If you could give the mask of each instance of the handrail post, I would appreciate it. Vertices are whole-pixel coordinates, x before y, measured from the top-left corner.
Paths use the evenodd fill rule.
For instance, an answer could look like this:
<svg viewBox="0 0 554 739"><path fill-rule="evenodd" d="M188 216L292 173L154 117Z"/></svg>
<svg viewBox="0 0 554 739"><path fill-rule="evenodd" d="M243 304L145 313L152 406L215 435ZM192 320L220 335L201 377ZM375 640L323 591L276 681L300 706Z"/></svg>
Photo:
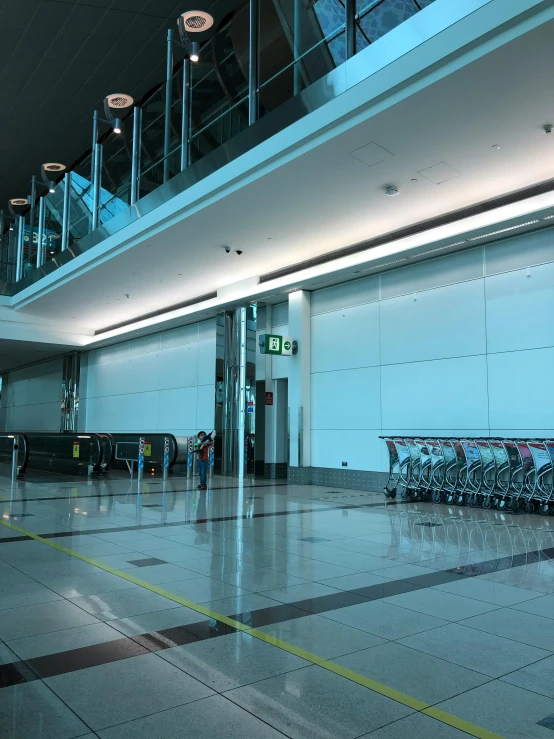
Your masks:
<svg viewBox="0 0 554 739"><path fill-rule="evenodd" d="M39 217L37 243L36 268L40 268L42 266L44 253L43 246L45 219L45 204L44 197L39 198Z"/></svg>
<svg viewBox="0 0 554 739"><path fill-rule="evenodd" d="M192 88L191 73L191 62L187 57L183 63L183 78L182 83L183 89L182 96L182 119L181 142L181 171L185 170L190 165L190 145L191 123Z"/></svg>
<svg viewBox="0 0 554 739"><path fill-rule="evenodd" d="M166 76L165 91L165 109L164 132L164 149L163 180L164 184L169 178L169 154L170 146L171 124L172 88L173 56L173 30L168 28L167 43Z"/></svg>
<svg viewBox="0 0 554 739"><path fill-rule="evenodd" d="M68 247L69 243L69 231L70 209L71 183L71 173L69 172L64 175L64 192L62 218L62 228L61 251L65 251Z"/></svg>
<svg viewBox="0 0 554 739"><path fill-rule="evenodd" d="M18 464L17 466L19 444L18 443L18 436L14 434L13 440L12 459L11 482L12 487L15 485L18 473Z"/></svg>
<svg viewBox="0 0 554 739"><path fill-rule="evenodd" d="M249 110L249 126L257 121L259 113L258 97L259 77L259 0L250 0L249 5L249 71L248 88Z"/></svg>
<svg viewBox="0 0 554 739"><path fill-rule="evenodd" d="M349 59L355 55L356 51L355 19L356 7L356 0L345 0L345 14L346 36L346 58Z"/></svg>
<svg viewBox="0 0 554 739"><path fill-rule="evenodd" d="M102 144L95 144L93 160L93 179L92 183L93 193L92 218L91 225L91 231L95 230L99 224L99 217L101 194L101 183L102 161Z"/></svg>
<svg viewBox="0 0 554 739"><path fill-rule="evenodd" d="M18 216L17 250L16 263L16 282L18 282L22 279L23 273L23 260L24 238L24 216Z"/></svg>
<svg viewBox="0 0 554 739"><path fill-rule="evenodd" d="M140 196L140 172L142 124L142 109L135 106L133 116L133 130L132 153L131 187L130 202L131 207L136 203Z"/></svg>

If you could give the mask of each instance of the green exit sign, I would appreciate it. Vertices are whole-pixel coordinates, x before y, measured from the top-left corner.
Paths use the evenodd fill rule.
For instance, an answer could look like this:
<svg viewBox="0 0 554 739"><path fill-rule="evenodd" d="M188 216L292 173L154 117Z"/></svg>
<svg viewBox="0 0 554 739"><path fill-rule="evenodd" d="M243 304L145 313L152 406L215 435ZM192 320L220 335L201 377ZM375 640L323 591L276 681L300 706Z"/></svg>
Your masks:
<svg viewBox="0 0 554 739"><path fill-rule="evenodd" d="M293 351L296 349L295 343L290 337L268 334L262 334L259 338L260 351L262 354L281 355L291 355L297 352Z"/></svg>

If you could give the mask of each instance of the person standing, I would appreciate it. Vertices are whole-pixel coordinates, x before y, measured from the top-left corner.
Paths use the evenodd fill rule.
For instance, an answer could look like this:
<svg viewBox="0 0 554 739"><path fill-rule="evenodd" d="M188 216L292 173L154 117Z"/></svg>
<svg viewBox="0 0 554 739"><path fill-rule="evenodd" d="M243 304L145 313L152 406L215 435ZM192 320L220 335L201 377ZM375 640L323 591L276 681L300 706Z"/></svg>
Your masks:
<svg viewBox="0 0 554 739"><path fill-rule="evenodd" d="M209 461L210 447L212 440L211 435L207 436L205 431L199 431L197 435L198 441L198 445L196 452L198 455L198 469L200 480L198 487L199 490L207 490L207 477Z"/></svg>

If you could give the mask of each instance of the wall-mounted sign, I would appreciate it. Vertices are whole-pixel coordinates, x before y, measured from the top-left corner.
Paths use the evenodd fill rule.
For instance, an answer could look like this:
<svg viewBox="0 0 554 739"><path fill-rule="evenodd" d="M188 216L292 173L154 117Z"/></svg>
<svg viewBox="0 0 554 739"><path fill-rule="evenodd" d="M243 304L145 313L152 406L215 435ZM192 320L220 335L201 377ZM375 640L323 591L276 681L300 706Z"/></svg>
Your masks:
<svg viewBox="0 0 554 739"><path fill-rule="evenodd" d="M260 353L274 355L289 356L297 353L297 342L290 337L270 334L260 334L259 339Z"/></svg>
<svg viewBox="0 0 554 739"><path fill-rule="evenodd" d="M250 413L254 413L254 409L255 405L253 400L249 400L248 402L247 400L247 412Z"/></svg>
<svg viewBox="0 0 554 739"><path fill-rule="evenodd" d="M266 392L265 395L265 405L268 406L273 406L274 402L274 396L273 392Z"/></svg>
<svg viewBox="0 0 554 739"><path fill-rule="evenodd" d="M77 441L76 440L73 444L73 458L79 458L80 448L80 443Z"/></svg>

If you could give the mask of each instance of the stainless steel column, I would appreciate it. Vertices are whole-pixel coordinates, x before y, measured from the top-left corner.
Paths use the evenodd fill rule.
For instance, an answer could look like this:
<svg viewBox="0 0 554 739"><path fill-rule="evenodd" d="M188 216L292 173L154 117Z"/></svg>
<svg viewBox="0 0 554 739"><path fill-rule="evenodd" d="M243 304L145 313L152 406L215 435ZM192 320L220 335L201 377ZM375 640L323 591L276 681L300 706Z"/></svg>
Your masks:
<svg viewBox="0 0 554 739"><path fill-rule="evenodd" d="M64 195L63 200L62 223L62 228L61 251L65 251L68 247L69 243L70 208L71 186L71 172L65 174L64 179Z"/></svg>
<svg viewBox="0 0 554 739"><path fill-rule="evenodd" d="M23 273L23 258L24 236L24 220L23 216L17 216L17 226L18 230L17 235L17 248L15 281L18 282L22 279Z"/></svg>
<svg viewBox="0 0 554 739"><path fill-rule="evenodd" d="M167 43L166 76L165 91L165 109L164 132L164 152L163 181L166 182L169 178L169 160L170 146L171 124L172 88L173 56L173 30L168 28Z"/></svg>
<svg viewBox="0 0 554 739"><path fill-rule="evenodd" d="M78 428L79 393L80 383L80 356L79 352L74 352L65 356L64 355L61 393L62 399L60 429L61 432L76 432Z"/></svg>
<svg viewBox="0 0 554 739"><path fill-rule="evenodd" d="M247 415L247 393L251 393L255 383L255 354L249 357L249 345L255 353L255 330L252 306L245 306L223 313L224 337L224 380L222 434L223 438L222 461L222 471L224 475L243 477L247 471L247 451L246 440L248 428L253 415Z"/></svg>
<svg viewBox="0 0 554 739"><path fill-rule="evenodd" d="M91 230L95 230L99 224L99 214L101 202L101 186L102 164L102 145L97 143L94 148L93 157L93 171L92 186L93 202L92 209Z"/></svg>
<svg viewBox="0 0 554 739"><path fill-rule="evenodd" d="M181 171L185 170L190 164L190 145L191 123L191 106L192 100L191 95L192 91L191 68L191 63L189 59L185 59L183 63L183 72L182 85L183 89L182 106L181 154Z"/></svg>
<svg viewBox="0 0 554 739"><path fill-rule="evenodd" d="M133 130L132 153L131 187L130 204L134 205L140 197L140 173L141 151L142 127L142 109L135 106L133 116Z"/></svg>
<svg viewBox="0 0 554 739"><path fill-rule="evenodd" d="M248 82L249 96L249 126L257 121L259 113L259 102L258 104L259 88L259 0L250 0L249 5L249 78Z"/></svg>
<svg viewBox="0 0 554 739"><path fill-rule="evenodd" d="M45 204L44 197L41 197L39 201L38 231L37 242L36 268L40 268L44 262L44 249L43 245L45 218Z"/></svg>
<svg viewBox="0 0 554 739"><path fill-rule="evenodd" d="M302 89L302 68L300 60L302 55L302 17L304 5L302 0L294 0L293 42L294 72L294 88L293 86L294 95L298 94Z"/></svg>
<svg viewBox="0 0 554 739"><path fill-rule="evenodd" d="M91 186L93 186L94 178L95 156L95 149L98 142L98 134L99 116L98 111L95 110L93 114L92 146L91 149L91 177L90 175Z"/></svg>
<svg viewBox="0 0 554 739"><path fill-rule="evenodd" d="M346 36L346 58L348 59L355 55L356 51L355 13L356 4L356 0L345 0L345 14Z"/></svg>

